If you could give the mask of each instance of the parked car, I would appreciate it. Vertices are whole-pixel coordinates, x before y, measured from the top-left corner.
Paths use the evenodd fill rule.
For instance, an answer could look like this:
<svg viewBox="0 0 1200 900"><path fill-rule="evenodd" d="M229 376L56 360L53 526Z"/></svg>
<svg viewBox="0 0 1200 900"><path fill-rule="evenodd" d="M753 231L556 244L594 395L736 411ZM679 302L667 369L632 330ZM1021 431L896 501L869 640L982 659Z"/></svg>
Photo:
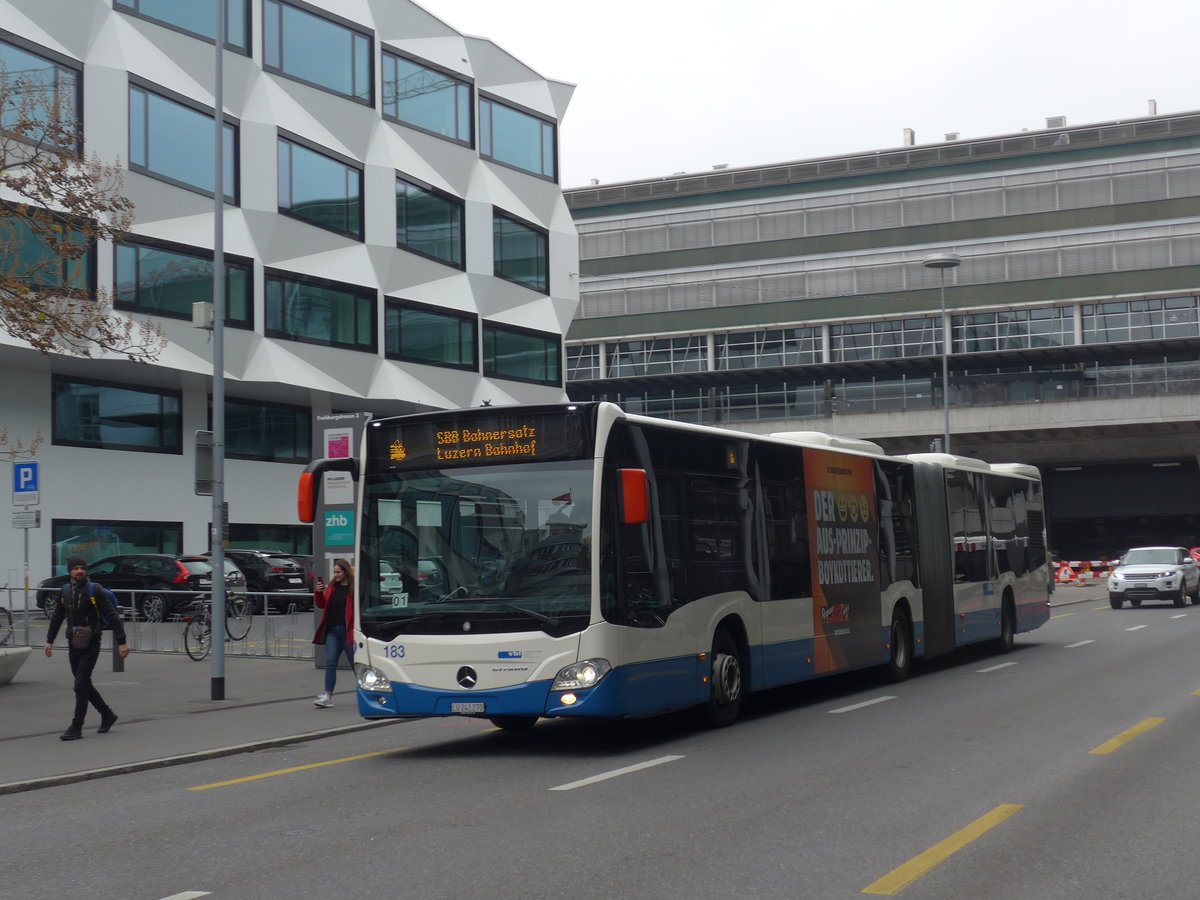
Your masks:
<svg viewBox="0 0 1200 900"><path fill-rule="evenodd" d="M224 550L225 559L233 562L245 575L247 592L254 606L255 612L262 613L267 600L273 609L285 610L293 604L300 610L311 610L313 602L312 593L304 567L288 554L279 551L237 548ZM210 559L211 552L204 555Z"/></svg>
<svg viewBox="0 0 1200 900"><path fill-rule="evenodd" d="M1200 604L1200 566L1187 549L1182 547L1159 546L1129 549L1108 577L1109 602L1113 609L1120 609L1126 599L1137 608L1145 599L1173 601L1175 606L1184 606L1189 597L1194 604Z"/></svg>
<svg viewBox="0 0 1200 900"><path fill-rule="evenodd" d="M211 592L212 565L201 556L162 554L124 554L101 559L89 565L89 578L112 590L123 610L135 610L138 616L149 621L163 621ZM70 580L70 575L60 575L43 580L37 587L37 601L47 616L51 615L62 589ZM244 578L240 572L226 568L226 590L244 590Z"/></svg>
<svg viewBox="0 0 1200 900"><path fill-rule="evenodd" d="M310 592L315 590L316 575L314 558L309 555L290 554L290 558L294 560L304 570L305 584Z"/></svg>

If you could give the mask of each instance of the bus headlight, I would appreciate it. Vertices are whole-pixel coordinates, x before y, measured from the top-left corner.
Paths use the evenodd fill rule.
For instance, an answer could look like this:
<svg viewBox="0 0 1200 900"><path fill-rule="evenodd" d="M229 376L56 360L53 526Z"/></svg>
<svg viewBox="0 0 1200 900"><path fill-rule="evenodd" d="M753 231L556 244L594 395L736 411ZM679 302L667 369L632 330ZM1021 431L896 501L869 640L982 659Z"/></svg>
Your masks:
<svg viewBox="0 0 1200 900"><path fill-rule="evenodd" d="M391 684L381 671L373 667L361 664L355 664L356 676L359 687L366 691L377 693L392 692Z"/></svg>
<svg viewBox="0 0 1200 900"><path fill-rule="evenodd" d="M557 673L550 691L580 690L593 687L601 681L611 670L611 664L605 659L598 658L580 661L565 667Z"/></svg>

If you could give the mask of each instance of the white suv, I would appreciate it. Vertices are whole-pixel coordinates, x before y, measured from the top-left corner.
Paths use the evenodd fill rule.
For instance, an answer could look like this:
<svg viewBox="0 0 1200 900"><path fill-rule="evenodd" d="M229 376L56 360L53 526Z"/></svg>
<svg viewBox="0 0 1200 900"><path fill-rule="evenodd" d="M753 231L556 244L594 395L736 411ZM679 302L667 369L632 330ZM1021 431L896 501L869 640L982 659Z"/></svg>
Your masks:
<svg viewBox="0 0 1200 900"><path fill-rule="evenodd" d="M1168 599L1173 601L1175 606L1184 606L1189 597L1194 604L1200 604L1200 567L1184 547L1143 547L1129 550L1109 576L1108 585L1110 604L1113 609L1120 609L1127 598L1134 607L1140 606L1144 599Z"/></svg>

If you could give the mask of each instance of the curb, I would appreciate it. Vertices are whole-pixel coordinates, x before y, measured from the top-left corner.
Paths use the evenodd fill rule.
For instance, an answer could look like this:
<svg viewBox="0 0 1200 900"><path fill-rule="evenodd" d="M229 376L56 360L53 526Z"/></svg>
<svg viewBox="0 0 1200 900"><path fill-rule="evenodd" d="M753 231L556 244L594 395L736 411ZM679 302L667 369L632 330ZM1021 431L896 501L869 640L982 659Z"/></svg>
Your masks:
<svg viewBox="0 0 1200 900"><path fill-rule="evenodd" d="M0 784L0 795L12 794L148 770L167 767L277 747L392 725L406 719L395 719L379 722L366 722L314 732L309 732L184 754L34 779L18 782Z"/></svg>

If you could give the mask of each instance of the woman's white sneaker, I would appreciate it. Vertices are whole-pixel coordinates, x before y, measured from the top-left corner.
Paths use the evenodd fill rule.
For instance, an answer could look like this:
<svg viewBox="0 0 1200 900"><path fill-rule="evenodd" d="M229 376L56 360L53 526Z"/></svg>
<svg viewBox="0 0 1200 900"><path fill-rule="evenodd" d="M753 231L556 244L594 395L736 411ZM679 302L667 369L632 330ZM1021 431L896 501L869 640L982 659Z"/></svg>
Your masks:
<svg viewBox="0 0 1200 900"><path fill-rule="evenodd" d="M329 693L321 693L316 698L313 705L320 708L328 708L334 706Z"/></svg>

